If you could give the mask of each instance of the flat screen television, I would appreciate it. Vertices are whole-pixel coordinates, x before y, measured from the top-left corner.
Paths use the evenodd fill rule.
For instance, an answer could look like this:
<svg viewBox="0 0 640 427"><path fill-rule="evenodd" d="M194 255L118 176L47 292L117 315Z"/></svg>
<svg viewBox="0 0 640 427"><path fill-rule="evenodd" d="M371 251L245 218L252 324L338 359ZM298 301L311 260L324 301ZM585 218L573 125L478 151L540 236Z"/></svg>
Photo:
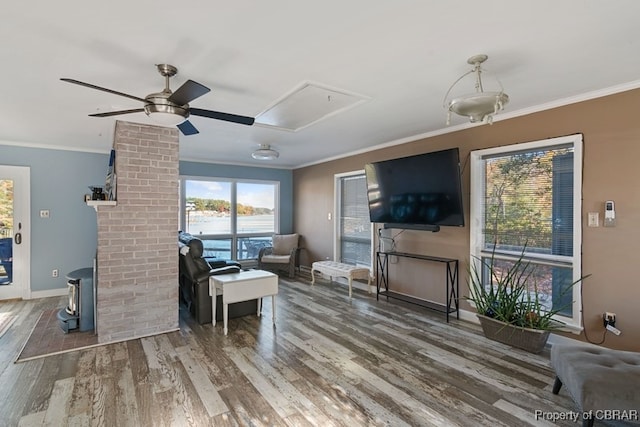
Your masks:
<svg viewBox="0 0 640 427"><path fill-rule="evenodd" d="M369 210L371 222L384 223L386 228L402 228L438 231L441 226L464 226L464 220L459 152L458 147L440 151L372 163L365 165Z"/></svg>

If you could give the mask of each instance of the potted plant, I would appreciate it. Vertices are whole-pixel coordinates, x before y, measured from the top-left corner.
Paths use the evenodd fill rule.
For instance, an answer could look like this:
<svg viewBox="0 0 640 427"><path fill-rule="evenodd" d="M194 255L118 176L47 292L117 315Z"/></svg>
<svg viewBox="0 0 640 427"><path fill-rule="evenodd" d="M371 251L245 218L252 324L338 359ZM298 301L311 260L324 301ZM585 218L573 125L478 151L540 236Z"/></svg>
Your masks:
<svg viewBox="0 0 640 427"><path fill-rule="evenodd" d="M526 245L516 260L512 262L495 259L495 244L491 256L488 260L478 258L471 265L469 277L469 295L465 298L474 303L477 311L477 315L484 333L487 338L517 347L533 353L539 353L545 347L550 331L562 328L564 324L554 319L555 315L567 307L565 306L549 309L544 306L539 298L537 282L535 271L537 266L524 258ZM569 292L574 285L583 280L585 276L567 286L563 292Z"/></svg>

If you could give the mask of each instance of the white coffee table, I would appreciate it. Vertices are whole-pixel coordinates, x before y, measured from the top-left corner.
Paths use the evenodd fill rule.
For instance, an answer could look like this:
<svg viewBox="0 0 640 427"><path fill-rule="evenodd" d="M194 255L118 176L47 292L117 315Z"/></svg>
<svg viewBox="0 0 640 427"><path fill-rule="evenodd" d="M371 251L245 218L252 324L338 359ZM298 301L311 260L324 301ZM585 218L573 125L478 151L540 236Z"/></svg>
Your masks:
<svg viewBox="0 0 640 427"><path fill-rule="evenodd" d="M224 334L227 335L228 331L228 304L257 299L257 315L261 316L261 297L272 296L272 320L275 325L275 315L276 311L275 298L278 292L278 276L271 272L260 270L248 270L237 273L210 276L209 281L209 293L212 299L212 324L215 328L216 322L216 303L217 295L222 295L223 308Z"/></svg>

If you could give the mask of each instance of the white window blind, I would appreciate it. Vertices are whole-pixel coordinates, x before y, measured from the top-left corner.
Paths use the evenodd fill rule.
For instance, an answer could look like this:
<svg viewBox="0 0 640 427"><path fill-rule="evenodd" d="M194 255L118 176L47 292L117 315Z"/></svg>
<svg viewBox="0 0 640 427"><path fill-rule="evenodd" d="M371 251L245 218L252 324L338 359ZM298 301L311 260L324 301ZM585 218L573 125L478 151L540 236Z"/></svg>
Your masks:
<svg viewBox="0 0 640 427"><path fill-rule="evenodd" d="M581 236L581 198L582 138L580 134L552 139L475 151L471 155L471 258L488 260L494 252L498 264L506 269L524 252L524 259L535 265L532 293L536 293L541 303L549 309L560 310L560 319L575 326L580 326L580 284L572 286L573 282L579 279L581 274L580 250ZM485 283L490 283L490 278L485 275Z"/></svg>
<svg viewBox="0 0 640 427"><path fill-rule="evenodd" d="M484 215L483 240L485 249L493 249L495 243L496 251L521 251L526 245L526 252L552 255L558 261L563 261L563 257L573 257L573 147L564 145L550 148L536 148L530 150L483 157L485 170Z"/></svg>
<svg viewBox="0 0 640 427"><path fill-rule="evenodd" d="M368 202L366 191L366 179L364 174L339 177L339 201L338 205L339 213L339 257L340 261L348 264L370 266L371 262L371 225L369 217Z"/></svg>

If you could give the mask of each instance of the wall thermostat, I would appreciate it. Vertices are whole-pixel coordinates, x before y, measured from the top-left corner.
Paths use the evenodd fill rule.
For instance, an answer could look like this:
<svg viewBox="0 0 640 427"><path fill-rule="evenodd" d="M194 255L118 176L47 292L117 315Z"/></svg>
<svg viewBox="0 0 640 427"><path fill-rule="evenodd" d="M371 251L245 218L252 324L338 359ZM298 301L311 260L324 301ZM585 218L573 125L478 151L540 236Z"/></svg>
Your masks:
<svg viewBox="0 0 640 427"><path fill-rule="evenodd" d="M616 217L615 216L615 206L614 201L609 200L605 202L605 206L604 225L606 227L611 227L615 226Z"/></svg>

